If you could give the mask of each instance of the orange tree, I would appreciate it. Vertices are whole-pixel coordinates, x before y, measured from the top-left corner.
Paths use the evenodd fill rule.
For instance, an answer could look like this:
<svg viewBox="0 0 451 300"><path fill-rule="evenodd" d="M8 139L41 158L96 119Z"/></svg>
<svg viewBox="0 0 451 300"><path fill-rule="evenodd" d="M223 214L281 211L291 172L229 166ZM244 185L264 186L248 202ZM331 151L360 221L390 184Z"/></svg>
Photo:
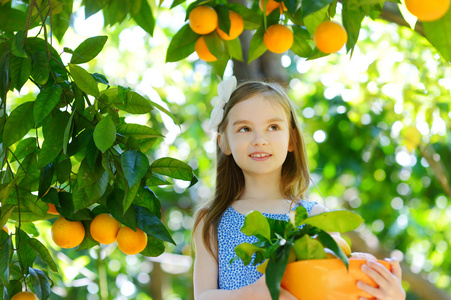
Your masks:
<svg viewBox="0 0 451 300"><path fill-rule="evenodd" d="M40 299L47 299L50 293L48 271L58 271L50 253L39 240L30 236L23 224L53 217L47 213L49 204L55 205L59 214L71 221L82 221L85 227L85 237L77 249L88 249L98 244L90 235L89 224L96 215L108 213L125 226L144 231L148 239L142 255L157 256L164 251L164 242L174 242L160 219L160 203L151 188L166 183L166 177L196 182L192 169L187 164L172 158L153 159L149 154L157 140L163 138L157 121L150 126L125 123L124 114L147 114L155 108L169 115L177 124L177 119L162 107L126 87L112 86L104 75L88 72L79 65L90 61L100 53L108 38L101 36L89 38L74 49L64 48L64 52L72 56L66 65L52 44L52 36L60 42L69 26L73 5L72 0L22 2L5 0L0 9L0 159L1 163L0 184L0 227L7 223L16 225L12 233L0 232L0 274L4 295L10 297L22 290L25 284L37 294ZM347 34L346 51L352 52L357 42L362 21L367 17L374 18L383 17L385 1L329 0L311 1L284 0L282 5L267 15L263 13L259 1L232 3L228 1L196 1L189 4L175 0L170 7L186 6L186 21L197 6L208 5L218 14L217 28L229 35L231 26L230 11L236 12L243 20L244 30L252 34L247 57L242 54L242 43L239 37L231 40L222 40L216 29L207 34L196 34L187 23L172 37L166 55L166 62L182 60L194 52L196 41L202 36L209 50L218 60L211 64L221 77L230 58L251 62L268 50L264 40L266 29L279 23L293 32L293 43L290 49L295 55L312 59L328 55L318 50L312 38L318 26L325 21L338 18L336 12L341 10L341 23ZM130 17L152 36L155 25L156 3L139 0L103 1L87 0L83 2L86 16L102 11L106 25L115 25ZM451 52L446 34L451 16L449 11L438 19L421 23L421 32L447 61L451 61ZM11 92L20 91L25 84L32 84L38 89L34 98L22 97L13 106L7 101ZM38 258L49 268L41 270L34 265ZM38 33L31 36L29 29L39 28ZM262 8L270 2L263 1Z"/></svg>

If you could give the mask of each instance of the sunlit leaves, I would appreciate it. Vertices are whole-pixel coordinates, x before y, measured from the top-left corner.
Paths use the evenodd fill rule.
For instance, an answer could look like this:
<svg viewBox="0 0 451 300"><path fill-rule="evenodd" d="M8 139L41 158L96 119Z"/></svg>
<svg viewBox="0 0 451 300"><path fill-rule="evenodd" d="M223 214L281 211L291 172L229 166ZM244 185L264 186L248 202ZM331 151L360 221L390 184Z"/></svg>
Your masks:
<svg viewBox="0 0 451 300"><path fill-rule="evenodd" d="M80 44L74 51L73 49L73 54L70 63L73 64L78 64L85 63L91 60L97 56L103 48L108 38L107 36L98 36L92 37L87 39Z"/></svg>
<svg viewBox="0 0 451 300"><path fill-rule="evenodd" d="M60 99L62 92L62 87L59 85L52 85L54 86L47 87L40 92L37 97L35 101L33 112L35 123L36 125L40 123L53 109Z"/></svg>
<svg viewBox="0 0 451 300"><path fill-rule="evenodd" d="M153 33L155 25L155 19L153 16L151 8L148 3L147 1L141 1L141 6L137 13L133 14L133 18L140 27L142 28L152 36L153 36Z"/></svg>
<svg viewBox="0 0 451 300"><path fill-rule="evenodd" d="M69 64L70 73L78 87L84 92L95 97L100 97L100 93L98 88L97 83L95 80L87 71L82 68L78 66L73 64Z"/></svg>
<svg viewBox="0 0 451 300"><path fill-rule="evenodd" d="M116 139L116 128L110 116L105 116L96 126L93 135L94 141L98 149L103 152L107 151L114 143Z"/></svg>
<svg viewBox="0 0 451 300"><path fill-rule="evenodd" d="M448 34L451 29L451 10L447 10L449 11L441 18L435 21L431 22L423 22L424 33L426 37L430 42L439 52L447 61L451 61L451 38Z"/></svg>
<svg viewBox="0 0 451 300"><path fill-rule="evenodd" d="M171 40L167 50L166 57L166 62L173 62L181 60L187 57L194 52L194 44L199 37L199 35L193 32L187 23L181 28Z"/></svg>
<svg viewBox="0 0 451 300"><path fill-rule="evenodd" d="M128 186L131 187L133 186L141 180L147 172L149 164L148 158L144 154L139 151L134 150L130 150L125 152L121 156L121 163L125 178L127 179Z"/></svg>
<svg viewBox="0 0 451 300"><path fill-rule="evenodd" d="M168 176L174 178L189 181L191 180L193 176L191 167L185 163L173 158L167 157L161 158L156 160L151 164L150 169L154 172L159 174Z"/></svg>
<svg viewBox="0 0 451 300"><path fill-rule="evenodd" d="M33 114L33 110L34 102L25 102L13 110L10 115L7 119L5 125L3 135L3 146L7 147L11 145L21 139L35 124Z"/></svg>

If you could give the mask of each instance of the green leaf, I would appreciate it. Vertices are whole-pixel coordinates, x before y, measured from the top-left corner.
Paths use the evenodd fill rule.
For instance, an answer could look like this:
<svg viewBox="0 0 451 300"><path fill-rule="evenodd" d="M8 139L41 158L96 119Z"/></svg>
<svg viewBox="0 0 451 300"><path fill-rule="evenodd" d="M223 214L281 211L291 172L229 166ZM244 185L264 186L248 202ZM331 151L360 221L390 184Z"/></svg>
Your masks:
<svg viewBox="0 0 451 300"><path fill-rule="evenodd" d="M155 173L151 172L152 176L151 175L148 179L147 177L146 184L149 186L153 186L166 185L170 185L171 183L166 180L162 175Z"/></svg>
<svg viewBox="0 0 451 300"><path fill-rule="evenodd" d="M248 64L259 57L264 53L266 52L267 48L263 42L264 28L262 25L255 33L252 38L249 47L248 60L247 62Z"/></svg>
<svg viewBox="0 0 451 300"><path fill-rule="evenodd" d="M29 271L29 272L31 279L31 283L33 287L33 289L38 299L45 300L49 298L50 294L50 281L46 274L41 270L32 268L30 266Z"/></svg>
<svg viewBox="0 0 451 300"><path fill-rule="evenodd" d="M301 205L300 205L295 209L294 213L295 212L294 226L299 227L306 218L308 218L309 215L306 209Z"/></svg>
<svg viewBox="0 0 451 300"><path fill-rule="evenodd" d="M31 238L28 242L28 243L40 259L46 264L47 264L50 269L54 272L58 273L58 271L57 266L52 257L48 249L38 240L34 238Z"/></svg>
<svg viewBox="0 0 451 300"><path fill-rule="evenodd" d="M90 231L90 221L82 221L82 223L85 229L85 235L83 240L79 246L77 248L77 252L83 250L90 249L97 245L99 245L99 243L92 238Z"/></svg>
<svg viewBox="0 0 451 300"><path fill-rule="evenodd" d="M13 56L11 59L9 69L10 67L11 85L19 92L23 86L28 80L31 74L32 66L31 59L27 58L17 57Z"/></svg>
<svg viewBox="0 0 451 300"><path fill-rule="evenodd" d="M161 206L160 202L153 191L151 190L146 186L140 186L139 192L138 193L138 197L135 199L134 204L144 207L148 209L159 218L161 219Z"/></svg>
<svg viewBox="0 0 451 300"><path fill-rule="evenodd" d="M267 266L266 271L266 283L271 295L272 299L275 300L279 299L281 281L285 271L288 261L289 255L293 244L287 243L286 245L280 248L276 255L274 259L270 259Z"/></svg>
<svg viewBox="0 0 451 300"><path fill-rule="evenodd" d="M90 210L86 209L81 210L77 212L74 212L74 206L72 194L69 193L64 191L62 191L58 193L58 194L60 206L56 206L58 212L67 219L71 221L86 220L91 220L92 218L91 213L90 215Z"/></svg>
<svg viewBox="0 0 451 300"><path fill-rule="evenodd" d="M96 36L88 38L81 43L73 52L70 63L73 64L80 64L85 63L90 61L94 58L100 53L104 46L108 38L107 36Z"/></svg>
<svg viewBox="0 0 451 300"><path fill-rule="evenodd" d="M156 257L164 253L165 249L164 243L160 240L150 235L148 235L148 239L146 247L140 254L144 256L152 257Z"/></svg>
<svg viewBox="0 0 451 300"><path fill-rule="evenodd" d="M62 93L62 87L59 85L54 85L49 87L44 88L38 95L35 101L33 112L36 127L44 118L46 118L48 115L54 108L59 101Z"/></svg>
<svg viewBox="0 0 451 300"><path fill-rule="evenodd" d="M308 57L312 54L312 49L308 41L310 38L308 31L298 26L292 26L293 31L294 35L294 41L292 46L291 49L295 54L301 57Z"/></svg>
<svg viewBox="0 0 451 300"><path fill-rule="evenodd" d="M86 208L93 204L97 201L105 194L108 184L108 176L107 172L104 172L100 178L94 183L84 188L84 192L86 196L83 202L79 202L77 203L74 198L74 209L77 211L81 209ZM74 196L75 198L75 193Z"/></svg>
<svg viewBox="0 0 451 300"><path fill-rule="evenodd" d="M302 8L304 16L314 13L326 7L331 4L334 0L303 0L302 3Z"/></svg>
<svg viewBox="0 0 451 300"><path fill-rule="evenodd" d="M55 159L61 152L63 147L64 133L66 125L70 116L68 112L63 112L56 110L55 112L43 120L43 133L45 139L38 157L38 163L37 168L39 169L50 163L54 161Z"/></svg>
<svg viewBox="0 0 451 300"><path fill-rule="evenodd" d="M70 17L72 13L73 4L73 0L59 0L59 2L63 2L63 7L62 12L56 15L53 15L52 24L52 30L54 35L60 43L61 45L61 41L70 24Z"/></svg>
<svg viewBox="0 0 451 300"><path fill-rule="evenodd" d="M261 213L257 211L253 211L248 213L245 217L244 223L241 229L242 232L248 236L252 236L253 235L257 236L258 235L264 238L269 241L270 241L271 232L269 223L265 216Z"/></svg>
<svg viewBox="0 0 451 300"><path fill-rule="evenodd" d="M147 1L141 1L141 7L138 13L134 15L133 14L133 18L139 26L147 32L153 37L153 33L155 25L155 19L153 16L151 8L148 3Z"/></svg>
<svg viewBox="0 0 451 300"><path fill-rule="evenodd" d="M103 153L107 151L114 143L116 139L116 128L110 116L105 116L96 126L94 130L93 136L96 147Z"/></svg>
<svg viewBox="0 0 451 300"><path fill-rule="evenodd" d="M356 213L349 211L339 210L337 211L331 211L318 214L310 217L304 220L301 224L308 224L316 227L328 232L341 232L339 233L350 231L356 229L363 221L362 217Z"/></svg>
<svg viewBox="0 0 451 300"><path fill-rule="evenodd" d="M116 189L108 196L107 203L107 207L111 215L117 220L121 223L130 228L136 228L136 215L135 211L134 206L130 206L125 212L123 208L124 190Z"/></svg>
<svg viewBox="0 0 451 300"><path fill-rule="evenodd" d="M354 47L358 40L359 32L360 34L361 23L365 16L364 12L360 8L360 0L348 0L344 1L343 0L342 19L343 25L346 30L348 37L346 47L348 51Z"/></svg>
<svg viewBox="0 0 451 300"><path fill-rule="evenodd" d="M91 95L97 98L100 97L100 94L97 83L90 73L87 72L87 71L80 67L74 64L69 64L70 73L78 87L84 92L89 95Z"/></svg>
<svg viewBox="0 0 451 300"><path fill-rule="evenodd" d="M166 55L166 62L175 62L184 59L194 52L194 45L199 37L199 35L193 32L188 24L186 24L174 35L168 47Z"/></svg>
<svg viewBox="0 0 451 300"><path fill-rule="evenodd" d="M167 229L158 217L146 208L139 206L135 205L134 207L136 214L136 226L142 230L146 233L154 237L163 241L169 242L175 245L175 243L169 233Z"/></svg>
<svg viewBox="0 0 451 300"><path fill-rule="evenodd" d="M342 250L338 245L334 239L326 232L321 230L318 234L317 238L323 245L323 246L328 248L333 251L344 264L348 269L349 262L347 257Z"/></svg>
<svg viewBox="0 0 451 300"><path fill-rule="evenodd" d="M73 126L73 118L75 114L76 109L75 107L71 114L67 124L65 128L63 139L63 152L66 156L67 154L67 147L70 139L72 135Z"/></svg>
<svg viewBox="0 0 451 300"><path fill-rule="evenodd" d="M191 167L185 163L179 160L172 158L168 157L164 157L156 160L152 163L150 167L152 172L171 177L172 178L188 181L192 179L193 175Z"/></svg>
<svg viewBox="0 0 451 300"><path fill-rule="evenodd" d="M139 151L134 150L130 150L125 152L121 156L121 163L123 171L129 187L133 186L141 180L147 172L149 166L149 162L147 156Z"/></svg>
<svg viewBox="0 0 451 300"><path fill-rule="evenodd" d="M125 193L123 201L123 207L126 211L134 201L137 195L138 191L140 187L140 182L138 182L133 185L134 186L129 187L127 186L125 190Z"/></svg>
<svg viewBox="0 0 451 300"><path fill-rule="evenodd" d="M10 32L21 30L25 30L25 26L27 21L27 13L19 9L13 9L6 5L2 5L0 12L0 30L5 31L12 31Z"/></svg>
<svg viewBox="0 0 451 300"><path fill-rule="evenodd" d="M63 183L70 179L69 178L71 171L71 162L70 158L68 158L61 161L60 160L56 166L56 173L57 181L61 183Z"/></svg>
<svg viewBox="0 0 451 300"><path fill-rule="evenodd" d="M14 156L12 157L11 162L18 160L20 160L27 156L29 154L35 151L37 147L37 142L36 138L32 137L23 140L19 142L14 152Z"/></svg>
<svg viewBox="0 0 451 300"><path fill-rule="evenodd" d="M21 30L20 30L16 32L16 34L13 39L11 46L11 51L14 56L19 57L27 58L28 57L25 50L24 49L24 38L25 36L23 31Z"/></svg>
<svg viewBox="0 0 451 300"><path fill-rule="evenodd" d="M78 189L81 189L88 186L93 184L99 180L103 174L104 170L100 162L96 163L94 169L91 168L88 163L86 158L84 158L81 163L77 175Z"/></svg>
<svg viewBox="0 0 451 300"><path fill-rule="evenodd" d="M0 99L5 102L6 102L6 95L9 89L9 86L8 86L10 75L9 76L10 71L10 67L11 55L9 47L10 46L6 43L1 43L0 46Z"/></svg>
<svg viewBox="0 0 451 300"><path fill-rule="evenodd" d="M31 53L32 65L31 76L37 84L43 85L47 82L49 77L50 71L47 53L43 51L35 51Z"/></svg>
<svg viewBox="0 0 451 300"><path fill-rule="evenodd" d="M239 61L243 62L243 55L242 50L241 43L239 38L235 38L235 39L227 41L225 41L229 55L233 58Z"/></svg>
<svg viewBox="0 0 451 300"><path fill-rule="evenodd" d="M12 237L5 232L6 231L0 230L0 261L3 263L0 263L0 277L1 281L8 282L10 279L9 263L10 253L13 251L12 246Z"/></svg>
<svg viewBox="0 0 451 300"><path fill-rule="evenodd" d="M129 113L136 114L144 114L150 112L153 108L150 101L146 99L138 93L129 91L130 92L127 92L125 101L122 103L114 103L116 107Z"/></svg>
<svg viewBox="0 0 451 300"><path fill-rule="evenodd" d="M451 29L451 12L450 10L441 18L435 21L429 22L423 22L424 33L426 37L432 45L436 48L443 58L449 62L451 62L451 38L448 34Z"/></svg>
<svg viewBox="0 0 451 300"><path fill-rule="evenodd" d="M22 268L23 272L29 271L28 270L28 268L32 266L36 258L36 254L34 252L32 248L27 242L31 239L30 238L23 230L19 230L18 234L16 234L16 245L18 244L19 240L19 234L20 236L20 248L18 248L18 256L21 268Z"/></svg>
<svg viewBox="0 0 451 300"><path fill-rule="evenodd" d="M312 238L308 235L304 235L295 241L293 248L296 255L297 260L318 259L325 259L326 255L324 251L324 246L317 240Z"/></svg>
<svg viewBox="0 0 451 300"><path fill-rule="evenodd" d="M123 123L118 125L117 129L117 133L118 133L125 136L132 136L137 140L145 139L155 137L164 137L161 133L147 126L138 124L131 124Z"/></svg>
<svg viewBox="0 0 451 300"><path fill-rule="evenodd" d="M266 249L256 246L256 245L245 242L246 243L242 243L235 247L235 252L238 257L242 259L244 265L248 265L251 261L254 254L258 252L264 253Z"/></svg>
<svg viewBox="0 0 451 300"><path fill-rule="evenodd" d="M3 133L3 147L8 147L13 144L19 140L32 129L35 124L33 114L33 107L34 102L25 102L14 109L6 120Z"/></svg>
<svg viewBox="0 0 451 300"><path fill-rule="evenodd" d="M176 124L180 126L180 123L174 115L169 111L160 105L150 100L149 101L152 106L156 107L158 110L164 113L171 118L174 122Z"/></svg>
<svg viewBox="0 0 451 300"><path fill-rule="evenodd" d="M38 198L42 198L44 194L48 191L53 181L53 175L54 169L52 164L50 163L44 167L40 170L39 187L38 194Z"/></svg>

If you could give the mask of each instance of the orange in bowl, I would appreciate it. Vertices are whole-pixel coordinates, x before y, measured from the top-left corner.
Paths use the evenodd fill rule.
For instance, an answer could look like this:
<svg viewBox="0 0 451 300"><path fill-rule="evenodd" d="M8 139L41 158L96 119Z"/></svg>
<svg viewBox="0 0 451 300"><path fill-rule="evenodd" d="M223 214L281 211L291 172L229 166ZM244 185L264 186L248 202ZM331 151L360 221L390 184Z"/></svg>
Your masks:
<svg viewBox="0 0 451 300"><path fill-rule="evenodd" d="M291 293L298 299L344 300L357 300L362 297L373 299L369 294L359 289L356 285L356 281L362 281L374 287L377 287L374 281L361 271L361 266L367 262L366 260L349 260L349 273L341 260L337 259L316 259L314 260L308 260L298 261L288 264L281 284L283 288L287 289ZM388 269L391 270L391 264L385 261L377 260Z"/></svg>

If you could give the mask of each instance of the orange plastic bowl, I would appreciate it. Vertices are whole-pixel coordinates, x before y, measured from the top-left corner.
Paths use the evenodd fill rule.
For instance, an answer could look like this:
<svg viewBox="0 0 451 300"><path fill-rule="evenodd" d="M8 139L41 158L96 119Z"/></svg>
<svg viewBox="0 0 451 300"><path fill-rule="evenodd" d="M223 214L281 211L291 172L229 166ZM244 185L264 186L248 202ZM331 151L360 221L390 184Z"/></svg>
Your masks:
<svg viewBox="0 0 451 300"><path fill-rule="evenodd" d="M360 280L374 287L378 285L361 270L361 266L366 263L366 260L349 260L349 273L341 260L337 259L318 259L316 260L309 260L299 261L288 264L282 281L281 285L298 299L305 300L321 299L322 300L358 300L359 297L364 297L370 299L375 299L365 292L356 287L356 282ZM388 269L391 270L391 266L389 262L377 260Z"/></svg>

